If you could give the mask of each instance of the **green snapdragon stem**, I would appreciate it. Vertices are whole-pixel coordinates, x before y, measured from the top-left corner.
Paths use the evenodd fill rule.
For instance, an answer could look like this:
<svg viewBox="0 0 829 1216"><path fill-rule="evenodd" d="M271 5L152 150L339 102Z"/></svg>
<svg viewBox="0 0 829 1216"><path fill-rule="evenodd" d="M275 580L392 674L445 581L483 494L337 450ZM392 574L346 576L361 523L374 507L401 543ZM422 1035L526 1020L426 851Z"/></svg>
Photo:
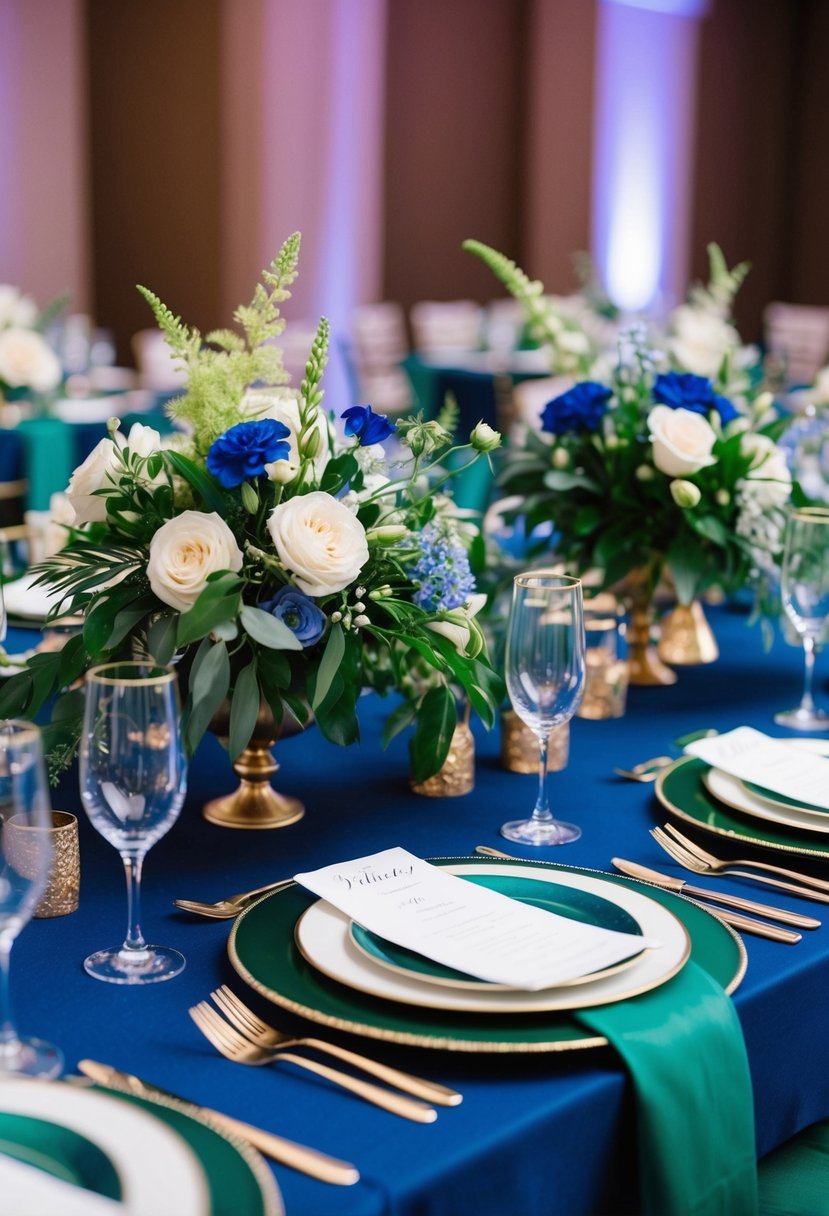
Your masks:
<svg viewBox="0 0 829 1216"><path fill-rule="evenodd" d="M576 1020L604 1035L621 1056L632 1079L636 1096L642 1216L756 1216L758 1210L756 1157L752 1087L742 1032L732 1001L717 982L699 965L688 959L682 970L665 985L626 1001L574 1013Z"/></svg>

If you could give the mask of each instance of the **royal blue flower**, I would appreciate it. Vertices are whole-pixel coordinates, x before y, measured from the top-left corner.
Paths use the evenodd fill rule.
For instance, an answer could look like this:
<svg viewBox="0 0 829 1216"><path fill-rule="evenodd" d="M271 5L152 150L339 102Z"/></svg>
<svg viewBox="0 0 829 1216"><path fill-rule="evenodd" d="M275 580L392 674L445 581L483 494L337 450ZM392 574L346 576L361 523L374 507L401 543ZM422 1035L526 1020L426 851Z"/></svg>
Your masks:
<svg viewBox="0 0 829 1216"><path fill-rule="evenodd" d="M418 537L420 555L416 563L407 573L419 586L414 598L415 603L430 613L457 608L463 605L476 588L466 551L460 543L434 523L428 523Z"/></svg>
<svg viewBox="0 0 829 1216"><path fill-rule="evenodd" d="M370 406L353 406L343 411L341 416L345 421L345 434L356 438L361 446L369 446L373 444L381 443L395 432L395 426L389 419L382 415L375 414Z"/></svg>
<svg viewBox="0 0 829 1216"><path fill-rule="evenodd" d="M541 414L542 431L558 435L575 431L591 432L598 430L612 394L612 390L597 382L585 381L577 384L566 392L546 404Z"/></svg>
<svg viewBox="0 0 829 1216"><path fill-rule="evenodd" d="M214 441L207 454L206 462L209 470L225 488L233 488L264 473L266 464L290 458L289 428L272 418L255 421L241 422L231 427Z"/></svg>
<svg viewBox="0 0 829 1216"><path fill-rule="evenodd" d="M260 609L269 613L284 623L295 635L305 648L311 646L321 638L325 630L326 622L325 615L315 602L297 588L286 585L280 589L271 600L258 604Z"/></svg>
<svg viewBox="0 0 829 1216"><path fill-rule="evenodd" d="M705 416L712 410L716 410L724 426L738 416L738 411L728 399L716 393L710 381L706 378L689 373L672 373L658 375L653 386L653 397L656 402L674 408L682 408Z"/></svg>

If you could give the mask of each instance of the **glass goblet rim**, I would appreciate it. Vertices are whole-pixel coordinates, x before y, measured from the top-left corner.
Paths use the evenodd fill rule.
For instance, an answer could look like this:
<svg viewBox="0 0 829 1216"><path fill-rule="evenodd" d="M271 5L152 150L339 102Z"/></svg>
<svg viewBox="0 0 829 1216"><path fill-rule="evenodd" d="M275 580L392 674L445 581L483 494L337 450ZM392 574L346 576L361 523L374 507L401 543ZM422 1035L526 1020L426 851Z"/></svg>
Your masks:
<svg viewBox="0 0 829 1216"><path fill-rule="evenodd" d="M790 520L794 522L818 524L829 524L829 508L825 507L794 507L789 509L788 515Z"/></svg>
<svg viewBox="0 0 829 1216"><path fill-rule="evenodd" d="M551 570L538 569L515 574L513 581L515 586L523 589L536 588L563 591L574 590L582 586L582 580L573 576L558 573Z"/></svg>
<svg viewBox="0 0 829 1216"><path fill-rule="evenodd" d="M5 738L11 746L21 747L30 742L42 742L42 731L38 725L28 720L20 718L0 719L0 742Z"/></svg>
<svg viewBox="0 0 829 1216"><path fill-rule="evenodd" d="M171 683L177 679L177 673L173 667L140 660L126 660L98 665L89 669L86 674L85 679L88 684L100 684L108 686L139 687L159 686ZM135 670L135 675L118 675L114 673ZM154 673L139 676L138 671Z"/></svg>

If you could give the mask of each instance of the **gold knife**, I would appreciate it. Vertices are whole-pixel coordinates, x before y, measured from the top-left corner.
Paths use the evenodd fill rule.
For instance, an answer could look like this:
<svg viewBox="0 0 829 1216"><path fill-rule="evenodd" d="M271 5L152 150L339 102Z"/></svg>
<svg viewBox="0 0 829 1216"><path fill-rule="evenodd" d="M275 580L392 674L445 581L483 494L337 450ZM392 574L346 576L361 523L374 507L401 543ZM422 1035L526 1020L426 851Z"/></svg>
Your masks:
<svg viewBox="0 0 829 1216"><path fill-rule="evenodd" d="M345 1186L352 1185L359 1181L359 1171L351 1164L329 1156L319 1151L278 1136L206 1107L202 1107L128 1073L117 1070L112 1066L85 1059L79 1062L78 1070L97 1084L122 1092L151 1100L155 1098L171 1099L187 1109L195 1117L212 1121L228 1133L246 1141L265 1155L282 1164L324 1182Z"/></svg>
<svg viewBox="0 0 829 1216"><path fill-rule="evenodd" d="M680 879L664 875L641 865L612 857L612 865L628 876L675 892L693 896L698 902L700 898L728 904L745 905L753 902L691 886ZM753 934L789 944L795 944L802 939L800 933L745 916L738 912L708 907L707 909L734 927ZM767 914L780 917L781 909L767 909ZM755 911L766 906L754 905ZM796 915L785 912L786 916Z"/></svg>

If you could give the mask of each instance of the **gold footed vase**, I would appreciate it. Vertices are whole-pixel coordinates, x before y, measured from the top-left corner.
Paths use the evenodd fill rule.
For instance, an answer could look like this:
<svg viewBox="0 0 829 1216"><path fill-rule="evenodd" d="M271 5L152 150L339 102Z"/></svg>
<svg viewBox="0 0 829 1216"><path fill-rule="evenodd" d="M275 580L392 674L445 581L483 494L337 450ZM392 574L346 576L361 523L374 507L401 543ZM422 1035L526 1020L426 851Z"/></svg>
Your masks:
<svg viewBox="0 0 829 1216"><path fill-rule="evenodd" d="M717 642L705 616L701 603L696 600L689 605L678 605L661 620L658 653L661 659L670 664L688 666L712 663L719 657Z"/></svg>
<svg viewBox="0 0 829 1216"><path fill-rule="evenodd" d="M283 827L296 822L305 814L305 808L297 798L279 793L270 783L279 766L271 751L278 737L294 732L284 730L285 721L277 727L269 706L262 700L251 740L233 764L234 771L240 779L240 785L234 793L210 801L203 807L202 814L207 821L220 826L241 829L271 829ZM211 721L210 728L226 746L229 727L230 704L225 703Z"/></svg>

